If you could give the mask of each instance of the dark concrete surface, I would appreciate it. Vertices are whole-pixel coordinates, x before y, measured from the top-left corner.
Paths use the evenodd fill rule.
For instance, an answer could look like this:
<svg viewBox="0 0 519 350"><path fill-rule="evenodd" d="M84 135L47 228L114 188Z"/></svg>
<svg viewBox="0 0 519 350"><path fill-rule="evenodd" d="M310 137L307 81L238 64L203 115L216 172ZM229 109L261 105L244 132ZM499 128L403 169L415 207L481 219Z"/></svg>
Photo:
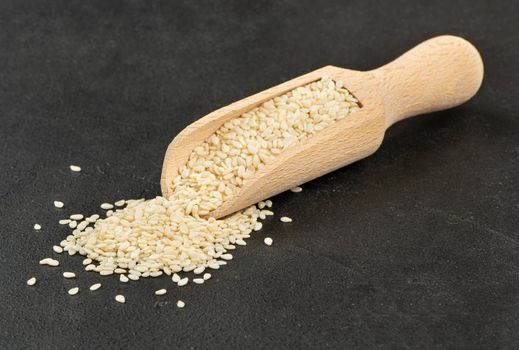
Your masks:
<svg viewBox="0 0 519 350"><path fill-rule="evenodd" d="M0 349L202 349L206 348L367 349L511 349L519 347L519 48L519 2L513 1L147 1L12 0L0 2ZM275 213L294 217L292 225L270 220L235 255L235 259L204 286L172 287L167 295L157 298L152 291L173 285L166 277L122 285L113 278L81 271L81 257L60 256L60 268L40 268L37 260L53 255L51 247L68 233L56 220L74 212L93 213L100 202L158 194L162 158L168 142L187 124L214 109L327 64L357 69L371 69L387 62L424 39L446 33L464 36L480 48L485 64L485 80L479 95L461 107L408 120L390 129L380 150L369 158L305 185L301 194L286 193L275 198ZM77 271L77 280L65 280L60 275L63 270ZM65 291L76 284L83 289L77 297L68 296ZM99 280L104 285L95 295L85 289ZM115 293L126 294L126 305L114 303ZM81 174L71 174L68 164L82 165ZM55 198L66 202L63 211L53 208ZM275 239L272 248L261 243L267 234ZM32 289L24 284L31 275L39 279ZM174 304L179 297L188 304L181 311ZM34 222L44 226L40 233L32 229Z"/></svg>

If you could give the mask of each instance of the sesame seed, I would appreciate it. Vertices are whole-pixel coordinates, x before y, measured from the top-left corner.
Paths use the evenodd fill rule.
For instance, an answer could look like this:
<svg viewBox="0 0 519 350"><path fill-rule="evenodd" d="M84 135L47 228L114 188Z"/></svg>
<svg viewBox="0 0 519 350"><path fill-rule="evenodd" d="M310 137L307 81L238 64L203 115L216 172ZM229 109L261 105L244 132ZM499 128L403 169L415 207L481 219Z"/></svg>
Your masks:
<svg viewBox="0 0 519 350"><path fill-rule="evenodd" d="M183 308L185 307L185 303L181 300L178 300L176 305L177 305L178 308Z"/></svg>
<svg viewBox="0 0 519 350"><path fill-rule="evenodd" d="M75 278L76 276L76 274L72 272L63 272L63 277L68 279L71 278Z"/></svg>
<svg viewBox="0 0 519 350"><path fill-rule="evenodd" d="M139 280L140 277L137 275L133 274L129 274L127 277L131 280L135 281Z"/></svg>
<svg viewBox="0 0 519 350"><path fill-rule="evenodd" d="M69 226L69 227L73 229L77 227L77 221L72 221L68 224Z"/></svg>
<svg viewBox="0 0 519 350"><path fill-rule="evenodd" d="M59 265L59 261L51 258L46 258L39 261L40 266L41 265L46 265L50 266L55 267Z"/></svg>
<svg viewBox="0 0 519 350"><path fill-rule="evenodd" d="M119 278L120 282L126 283L130 280L129 279L126 275L122 274L121 274Z"/></svg>
<svg viewBox="0 0 519 350"><path fill-rule="evenodd" d="M63 225L67 225L72 221L69 219L61 219L63 220L59 220L59 224Z"/></svg>
<svg viewBox="0 0 519 350"><path fill-rule="evenodd" d="M64 203L60 201L54 201L54 206L57 208L62 208L64 207Z"/></svg>
<svg viewBox="0 0 519 350"><path fill-rule="evenodd" d="M41 230L42 227L40 226L42 225L36 224L34 226L35 231L36 230Z"/></svg>
<svg viewBox="0 0 519 350"><path fill-rule="evenodd" d="M286 223L288 223L292 222L292 219L289 217L284 216L280 218L280 221Z"/></svg>
<svg viewBox="0 0 519 350"><path fill-rule="evenodd" d="M36 284L36 279L37 278L34 277L30 278L29 281L28 279L26 283L28 286L32 286Z"/></svg>
<svg viewBox="0 0 519 350"><path fill-rule="evenodd" d="M114 269L114 272L117 274L123 274L127 272L127 270L122 268L118 268Z"/></svg>
<svg viewBox="0 0 519 350"><path fill-rule="evenodd" d="M205 271L205 267L203 266L201 266L196 268L193 271L194 274L200 274L204 272Z"/></svg>
<svg viewBox="0 0 519 350"><path fill-rule="evenodd" d="M179 286L184 286L188 283L189 279L186 277L181 279L180 279L177 284Z"/></svg>
<svg viewBox="0 0 519 350"><path fill-rule="evenodd" d="M126 300L124 296L122 295L117 295L116 294L115 299L118 303L125 303Z"/></svg>
<svg viewBox="0 0 519 350"><path fill-rule="evenodd" d="M164 295L168 292L167 291L166 289L160 289L156 291L155 290L155 295Z"/></svg>
<svg viewBox="0 0 519 350"><path fill-rule="evenodd" d="M197 284L202 284L206 281L202 278L196 278L192 280L194 281L193 282Z"/></svg>
<svg viewBox="0 0 519 350"><path fill-rule="evenodd" d="M69 288L68 293L70 295L75 295L79 293L79 287L75 287L70 289Z"/></svg>
<svg viewBox="0 0 519 350"><path fill-rule="evenodd" d="M181 279L181 277L176 273L174 273L172 277L172 281L176 283L178 283Z"/></svg>
<svg viewBox="0 0 519 350"><path fill-rule="evenodd" d="M273 204L271 200L266 200L265 202L267 207L271 208Z"/></svg>
<svg viewBox="0 0 519 350"><path fill-rule="evenodd" d="M114 203L116 205L114 206L120 207L124 206L126 202L124 199L122 200L120 200Z"/></svg>
<svg viewBox="0 0 519 350"><path fill-rule="evenodd" d="M264 240L264 242L266 245L271 246L273 242L273 239L269 237L266 237Z"/></svg>
<svg viewBox="0 0 519 350"><path fill-rule="evenodd" d="M60 246L55 245L54 244L53 249L54 252L59 254L63 252L63 248Z"/></svg>
<svg viewBox="0 0 519 350"><path fill-rule="evenodd" d="M94 284L89 287L90 291L95 291L97 290L102 286L101 283L96 283Z"/></svg>
<svg viewBox="0 0 519 350"><path fill-rule="evenodd" d="M300 187L294 187L289 190L292 192L297 193L302 192L303 189Z"/></svg>
<svg viewBox="0 0 519 350"><path fill-rule="evenodd" d="M84 265L88 265L92 263L92 259L88 258L87 258L83 260L82 263Z"/></svg>
<svg viewBox="0 0 519 350"><path fill-rule="evenodd" d="M81 220L85 217L81 214L72 214L74 215L70 215L70 219L73 220Z"/></svg>
<svg viewBox="0 0 519 350"><path fill-rule="evenodd" d="M79 172L81 171L81 167L80 167L76 165L70 165L69 167L71 171L75 172Z"/></svg>
<svg viewBox="0 0 519 350"><path fill-rule="evenodd" d="M228 260L232 260L233 258L232 254L227 254L229 253L225 254L224 254L220 256L221 259Z"/></svg>
<svg viewBox="0 0 519 350"><path fill-rule="evenodd" d="M109 203L104 203L100 205L101 208L106 210L114 208L113 207L113 205Z"/></svg>
<svg viewBox="0 0 519 350"><path fill-rule="evenodd" d="M206 280L210 279L211 278L211 274L210 273L206 273L203 275L203 279Z"/></svg>

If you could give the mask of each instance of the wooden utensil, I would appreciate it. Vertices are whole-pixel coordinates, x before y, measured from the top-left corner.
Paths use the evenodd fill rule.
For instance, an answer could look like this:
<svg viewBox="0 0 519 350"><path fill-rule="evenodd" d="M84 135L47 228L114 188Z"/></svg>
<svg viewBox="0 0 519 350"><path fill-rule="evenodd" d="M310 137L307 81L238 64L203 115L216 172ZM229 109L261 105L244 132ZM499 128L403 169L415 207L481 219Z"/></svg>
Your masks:
<svg viewBox="0 0 519 350"><path fill-rule="evenodd" d="M239 191L210 214L217 218L227 215L368 156L378 149L383 139L385 130L395 123L406 118L458 106L472 97L479 89L483 76L483 62L476 48L464 39L454 36L439 36L421 43L392 62L374 70L364 72L329 66L321 68L221 108L194 122L179 133L170 144L166 152L160 183L164 197L171 195L173 179L178 173L178 169L185 164L192 150L204 141L226 122L261 104L266 101L300 86L313 82L328 74L335 81L342 80L345 87L361 102L361 109L286 150L270 161L243 184Z"/></svg>

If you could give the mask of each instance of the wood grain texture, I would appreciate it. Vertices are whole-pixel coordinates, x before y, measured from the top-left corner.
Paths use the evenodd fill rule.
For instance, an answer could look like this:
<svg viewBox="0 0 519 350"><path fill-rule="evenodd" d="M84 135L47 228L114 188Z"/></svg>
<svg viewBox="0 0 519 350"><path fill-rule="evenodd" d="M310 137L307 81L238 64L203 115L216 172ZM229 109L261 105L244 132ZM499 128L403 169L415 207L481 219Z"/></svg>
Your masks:
<svg viewBox="0 0 519 350"><path fill-rule="evenodd" d="M382 142L385 130L399 120L418 115L454 107L470 99L479 89L483 76L483 63L477 50L466 40L453 36L440 36L423 42L392 62L375 70L362 72L331 66L324 67L219 109L194 122L178 134L166 151L161 179L161 186L164 197L171 194L172 179L177 175L179 167L185 164L192 150L210 136L224 123L274 97L328 75L335 80L342 80L349 91L363 104L361 109L313 136L284 151L246 181L239 191L211 214L215 217L221 217L229 214L366 157L375 152Z"/></svg>

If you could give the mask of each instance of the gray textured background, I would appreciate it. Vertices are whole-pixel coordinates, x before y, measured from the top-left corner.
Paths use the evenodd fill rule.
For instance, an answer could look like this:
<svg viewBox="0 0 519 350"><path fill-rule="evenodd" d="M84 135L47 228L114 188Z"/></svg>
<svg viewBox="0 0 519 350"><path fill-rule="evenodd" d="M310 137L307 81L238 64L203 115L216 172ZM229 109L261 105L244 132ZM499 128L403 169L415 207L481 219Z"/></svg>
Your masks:
<svg viewBox="0 0 519 350"><path fill-rule="evenodd" d="M519 166L518 1L460 1L266 1L44 1L0 1L0 349L161 348L471 348L517 348L519 344L519 217ZM447 33L464 36L480 48L487 71L482 89L474 99L462 107L409 120L391 129L376 155L305 185L303 194L286 193L275 198L275 213L294 217L293 225L271 220L249 240L249 246L237 250L233 261L205 285L174 288L166 277L122 285L113 278L81 272L81 257L62 256L59 269L41 268L37 260L52 255L51 247L68 233L56 220L74 212L93 213L100 202L159 194L159 178L163 154L169 141L191 121L221 106L327 64L366 70L385 63L426 38ZM64 280L60 275L64 269L79 272L77 281ZM70 297L65 291L77 283L83 290L78 296ZM115 304L113 296L120 292L127 296L127 305ZM85 289L99 280L104 286L94 295ZM153 295L154 289L172 286L164 298ZM24 284L30 276L38 276L38 285L31 289ZM60 211L51 206L54 199L64 200L66 208ZM72 175L67 165L78 163L84 170ZM267 234L275 239L271 248L261 243ZM173 303L180 297L188 303L181 311ZM31 228L36 221L44 226L39 234Z"/></svg>

